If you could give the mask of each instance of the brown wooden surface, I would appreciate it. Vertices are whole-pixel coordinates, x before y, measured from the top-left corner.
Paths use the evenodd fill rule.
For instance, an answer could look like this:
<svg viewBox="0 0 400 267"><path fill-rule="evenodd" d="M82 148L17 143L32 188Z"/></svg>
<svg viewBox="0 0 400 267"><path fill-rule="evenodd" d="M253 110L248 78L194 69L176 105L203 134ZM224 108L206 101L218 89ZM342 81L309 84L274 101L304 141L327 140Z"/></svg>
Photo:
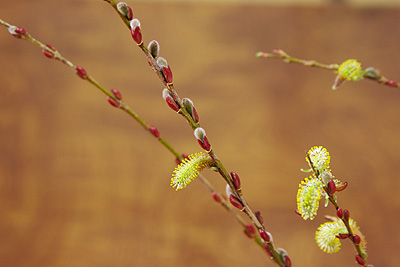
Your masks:
<svg viewBox="0 0 400 267"><path fill-rule="evenodd" d="M330 90L335 75L327 71L286 64L280 61L255 58L255 52L282 48L290 54L327 63L339 63L349 58L356 58L366 66L375 65L387 76L399 79L400 10L385 9L307 8L234 5L133 4L135 15L141 20L144 41L156 39L161 43L161 53L171 65L179 94L193 100L200 114L201 123L221 160L229 171L236 171L242 178L243 189L252 208L261 211L277 246L287 250L295 266L356 266L354 250L349 241L343 241L341 252L331 255L325 254L315 245L314 232L324 220L323 215L334 215L333 207L321 208L315 221L304 221L294 213L298 183L306 176L299 170L306 167L305 151L314 145L324 145L331 153L333 174L349 183L348 189L339 195L339 204L349 210L367 237L370 263L380 266L398 266L397 251L400 245L399 225L400 91L368 81L344 84L336 91ZM109 106L101 92L75 76L71 70L57 62L46 59L35 46L11 37L4 27L0 31L0 134L0 266L274 266L260 249L244 236L240 227L212 198L199 181L195 181L184 190L177 192L169 186L174 159L155 139L123 113ZM162 134L179 151L191 154L200 150L187 123L168 108L161 98L162 85L148 67L144 57L131 39L129 32L109 6L102 1L19 1L0 5L1 18L25 28L44 43L51 43L73 62L84 67L106 87L119 89L131 107L147 121L157 126ZM206 170L205 174L220 191L224 191L224 182L214 173Z"/></svg>

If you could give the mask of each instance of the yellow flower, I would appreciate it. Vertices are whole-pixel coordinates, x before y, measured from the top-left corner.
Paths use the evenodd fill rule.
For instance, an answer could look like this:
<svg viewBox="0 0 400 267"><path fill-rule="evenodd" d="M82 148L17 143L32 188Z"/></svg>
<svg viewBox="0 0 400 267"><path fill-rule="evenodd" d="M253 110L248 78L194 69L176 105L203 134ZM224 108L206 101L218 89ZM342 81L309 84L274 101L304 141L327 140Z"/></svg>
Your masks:
<svg viewBox="0 0 400 267"><path fill-rule="evenodd" d="M321 173L325 170L329 168L330 160L330 156L328 151L324 147L320 146L313 146L308 152L309 157L311 161L311 163L314 167L317 170Z"/></svg>
<svg viewBox="0 0 400 267"><path fill-rule="evenodd" d="M334 221L327 222L321 225L317 230L315 238L318 246L325 252L330 253L334 253L340 250L341 242L340 244L340 239L336 237L339 233L342 234L348 234L347 228L345 226L342 220L336 218ZM350 227L353 233L358 235L361 239L360 247L364 250L366 249L366 243L365 238L360 231L359 228L354 220L350 219L349 221Z"/></svg>
<svg viewBox="0 0 400 267"><path fill-rule="evenodd" d="M189 157L185 159L174 169L171 181L171 186L177 190L184 188L188 184L195 178L200 174L198 173L205 168L209 168L213 166L213 162L211 158L207 155L201 152L197 153L187 156Z"/></svg>
<svg viewBox="0 0 400 267"><path fill-rule="evenodd" d="M346 80L350 80L357 81L363 78L362 72L361 63L357 62L357 60L353 59L349 59L344 62L339 66L338 73L340 77Z"/></svg>
<svg viewBox="0 0 400 267"><path fill-rule="evenodd" d="M323 190L322 184L320 180L316 178L310 177L311 178L306 178L300 183L297 195L297 208L304 220L308 219L313 220L316 216L319 205L319 201L321 197Z"/></svg>

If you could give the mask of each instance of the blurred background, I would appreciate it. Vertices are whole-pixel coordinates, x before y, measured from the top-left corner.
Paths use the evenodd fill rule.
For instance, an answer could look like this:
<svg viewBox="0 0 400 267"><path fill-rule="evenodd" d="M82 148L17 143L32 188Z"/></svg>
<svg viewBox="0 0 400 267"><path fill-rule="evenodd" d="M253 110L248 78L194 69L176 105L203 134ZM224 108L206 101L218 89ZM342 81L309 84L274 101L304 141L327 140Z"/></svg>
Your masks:
<svg viewBox="0 0 400 267"><path fill-rule="evenodd" d="M237 172L242 180L243 190L252 209L261 211L267 230L271 232L276 246L286 249L295 266L356 266L354 249L349 240L342 241L342 248L337 254L326 254L317 247L314 237L318 226L325 222L324 215L335 215L334 207L321 205L317 218L307 222L295 214L298 183L307 176L299 168L307 168L305 152L314 145L326 146L331 155L331 169L336 177L350 184L345 191L338 194L340 206L349 210L367 238L370 263L376 266L398 266L397 251L399 247L400 174L400 91L368 80L345 83L335 91L330 90L336 75L329 71L284 63L280 60L256 58L255 53L280 48L294 56L330 64L356 58L364 67L373 66L380 69L386 77L399 80L400 9L398 0L310 1L127 1L141 22L144 41L158 40L161 46L161 55L167 59L172 69L176 88L181 97L191 97L199 113L201 124L220 159L228 170ZM176 192L169 184L175 164L173 156L126 114L110 106L101 92L78 77L64 65L44 57L38 48L27 42L14 39L3 26L0 32L0 135L0 266L274 266L262 250L243 234L241 226L224 209L217 205L200 181L195 180L186 189ZM83 67L105 87L119 89L128 104L149 123L157 126L162 135L180 152L189 154L201 151L188 124L168 108L161 96L162 84L150 69L143 54L132 40L128 30L111 7L103 1L37 1L19 0L0 5L0 17L10 23L23 27L37 39L52 44L71 61ZM225 190L225 184L215 172L202 172L220 192Z"/></svg>

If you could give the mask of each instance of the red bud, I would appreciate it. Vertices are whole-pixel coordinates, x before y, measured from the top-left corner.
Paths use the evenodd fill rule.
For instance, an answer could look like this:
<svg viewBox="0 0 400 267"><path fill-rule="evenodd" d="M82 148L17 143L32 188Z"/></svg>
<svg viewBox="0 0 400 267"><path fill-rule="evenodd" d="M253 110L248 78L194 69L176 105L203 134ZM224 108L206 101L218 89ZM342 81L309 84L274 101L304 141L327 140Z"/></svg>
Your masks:
<svg viewBox="0 0 400 267"><path fill-rule="evenodd" d="M356 235L353 235L353 239L355 244L357 245L360 244L361 240L360 236Z"/></svg>
<svg viewBox="0 0 400 267"><path fill-rule="evenodd" d="M260 224L263 224L263 217L261 216L261 212L260 211L256 211L255 214L256 217Z"/></svg>
<svg viewBox="0 0 400 267"><path fill-rule="evenodd" d="M345 234L339 233L336 237L340 239L347 239L349 236L349 234Z"/></svg>
<svg viewBox="0 0 400 267"><path fill-rule="evenodd" d="M150 126L150 131L153 135L154 137L159 138L160 136L160 134L157 128L153 126Z"/></svg>
<svg viewBox="0 0 400 267"><path fill-rule="evenodd" d="M215 192L213 192L212 195L215 201L219 203L221 202L221 200L217 193Z"/></svg>
<svg viewBox="0 0 400 267"><path fill-rule="evenodd" d="M365 262L360 255L357 254L355 258L357 263L362 266L366 265L365 264Z"/></svg>
<svg viewBox="0 0 400 267"><path fill-rule="evenodd" d="M264 244L264 246L263 246L268 255L272 258L273 258L273 254L269 247L268 248L268 244Z"/></svg>
<svg viewBox="0 0 400 267"><path fill-rule="evenodd" d="M197 138L198 142L203 149L207 151L210 151L211 147L210 142L209 144L208 140L206 136L203 137L203 143L199 138L198 140Z"/></svg>
<svg viewBox="0 0 400 267"><path fill-rule="evenodd" d="M132 37L134 40L138 45L142 43L142 37L141 30L139 26L135 26L137 27L131 29L131 33Z"/></svg>
<svg viewBox="0 0 400 267"><path fill-rule="evenodd" d="M119 107L120 105L117 101L112 98L108 96L107 95L107 99L110 104L115 107Z"/></svg>
<svg viewBox="0 0 400 267"><path fill-rule="evenodd" d="M232 180L236 188L239 189L241 188L241 184L239 176L234 172L231 172L230 174L232 178Z"/></svg>
<svg viewBox="0 0 400 267"><path fill-rule="evenodd" d="M285 255L284 258L285 263L285 267L291 267L292 265L291 261L288 255Z"/></svg>
<svg viewBox="0 0 400 267"><path fill-rule="evenodd" d="M328 189L328 191L332 196L336 191L336 187L335 182L331 180L332 181L329 181L327 185Z"/></svg>
<svg viewBox="0 0 400 267"><path fill-rule="evenodd" d="M170 108L177 112L179 111L179 107L171 96L167 96L166 95L165 100Z"/></svg>
<svg viewBox="0 0 400 267"><path fill-rule="evenodd" d="M385 82L385 84L393 87L397 87L398 85L399 84L395 81L393 80L389 80Z"/></svg>
<svg viewBox="0 0 400 267"><path fill-rule="evenodd" d="M241 202L232 194L229 196L230 202L232 205L240 210L242 210L244 208Z"/></svg>
<svg viewBox="0 0 400 267"><path fill-rule="evenodd" d="M260 236L264 241L269 242L271 241L270 235L264 231L260 229L259 232Z"/></svg>
<svg viewBox="0 0 400 267"><path fill-rule="evenodd" d="M119 91L115 89L111 89L112 94L119 100L122 100L122 95Z"/></svg>
<svg viewBox="0 0 400 267"><path fill-rule="evenodd" d="M162 67L162 71L167 83L172 83L173 81L173 77L172 72L170 68L170 66L166 67Z"/></svg>
<svg viewBox="0 0 400 267"><path fill-rule="evenodd" d="M77 66L75 67L76 73L80 78L85 79L87 78L87 73L85 69L81 67Z"/></svg>
<svg viewBox="0 0 400 267"><path fill-rule="evenodd" d="M339 207L337 211L337 215L341 220L343 217L343 210L340 208Z"/></svg>

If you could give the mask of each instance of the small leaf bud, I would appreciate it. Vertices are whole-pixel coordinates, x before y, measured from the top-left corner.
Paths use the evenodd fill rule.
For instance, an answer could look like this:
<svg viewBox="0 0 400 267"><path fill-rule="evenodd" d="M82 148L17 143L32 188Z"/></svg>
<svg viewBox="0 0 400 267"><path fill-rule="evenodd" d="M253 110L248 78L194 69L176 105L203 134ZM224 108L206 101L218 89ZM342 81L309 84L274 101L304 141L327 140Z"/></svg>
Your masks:
<svg viewBox="0 0 400 267"><path fill-rule="evenodd" d="M165 88L162 93L164 99L170 108L175 111L178 112L180 108L179 107L177 103L175 101L170 94L168 89L166 88Z"/></svg>
<svg viewBox="0 0 400 267"><path fill-rule="evenodd" d="M148 46L148 49L153 58L157 59L156 58L158 57L160 48L159 44L156 40L152 40L152 42L151 40Z"/></svg>
<svg viewBox="0 0 400 267"><path fill-rule="evenodd" d="M396 81L392 80L389 80L385 82L386 85L394 87L398 87L398 83Z"/></svg>
<svg viewBox="0 0 400 267"><path fill-rule="evenodd" d="M107 95L107 99L109 103L113 106L118 108L120 105L117 101L112 98L108 96Z"/></svg>
<svg viewBox="0 0 400 267"><path fill-rule="evenodd" d="M80 78L85 79L87 78L87 73L85 69L79 66L75 66L76 73Z"/></svg>
<svg viewBox="0 0 400 267"><path fill-rule="evenodd" d="M8 28L9 33L13 35L15 37L19 39L24 38L27 33L25 29L24 28L20 28L16 26L13 25Z"/></svg>
<svg viewBox="0 0 400 267"><path fill-rule="evenodd" d="M329 194L333 195L336 191L336 186L334 181L332 180L328 182L327 186Z"/></svg>
<svg viewBox="0 0 400 267"><path fill-rule="evenodd" d="M183 97L182 102L185 108L191 116L196 123L199 121L199 117L195 108L192 101L188 98L184 98Z"/></svg>
<svg viewBox="0 0 400 267"><path fill-rule="evenodd" d="M263 218L260 211L256 211L255 214L255 215L260 224L263 224L264 220L263 222Z"/></svg>
<svg viewBox="0 0 400 267"><path fill-rule="evenodd" d="M230 175L234 184L236 188L236 189L240 189L241 187L241 182L239 176L234 172L230 172Z"/></svg>
<svg viewBox="0 0 400 267"><path fill-rule="evenodd" d="M366 265L365 264L365 261L364 260L361 256L357 254L355 258L357 263L362 266Z"/></svg>
<svg viewBox="0 0 400 267"><path fill-rule="evenodd" d="M42 52L45 56L51 59L55 58L54 57L54 53L48 51L48 50L44 49L43 48ZM56 51L55 47L49 44L47 45L46 45L49 49L50 47L50 50L55 51Z"/></svg>
<svg viewBox="0 0 400 267"><path fill-rule="evenodd" d="M244 208L242 203L240 202L238 198L233 195L230 195L229 199L231 204L235 207L239 209L240 210L242 210Z"/></svg>
<svg viewBox="0 0 400 267"><path fill-rule="evenodd" d="M195 129L194 134L200 145L204 150L209 151L211 150L211 146L207 139L206 134L203 128L199 127Z"/></svg>
<svg viewBox="0 0 400 267"><path fill-rule="evenodd" d="M272 258L273 258L273 254L269 247L268 248L268 244L264 244L263 246L268 255Z"/></svg>
<svg viewBox="0 0 400 267"><path fill-rule="evenodd" d="M215 191L213 192L212 193L213 198L216 202L221 203L221 199Z"/></svg>
<svg viewBox="0 0 400 267"><path fill-rule="evenodd" d="M360 236L358 235L353 235L353 239L355 244L357 245L360 244L361 240Z"/></svg>
<svg viewBox="0 0 400 267"><path fill-rule="evenodd" d="M340 208L338 208L337 213L338 218L342 219L343 217L343 210Z"/></svg>
<svg viewBox="0 0 400 267"><path fill-rule="evenodd" d="M122 100L122 95L119 91L115 89L111 89L112 94L119 100Z"/></svg>
<svg viewBox="0 0 400 267"><path fill-rule="evenodd" d="M127 20L132 20L133 16L133 12L131 8L124 2L120 2L117 4L117 8L120 14L124 16Z"/></svg>
<svg viewBox="0 0 400 267"><path fill-rule="evenodd" d="M149 131L150 129L150 131L153 135L154 137L159 138L160 136L160 134L157 128L153 126L150 126Z"/></svg>
<svg viewBox="0 0 400 267"><path fill-rule="evenodd" d="M137 44L140 45L142 44L142 37L140 25L140 21L136 18L131 20L130 25L131 33L132 37Z"/></svg>

